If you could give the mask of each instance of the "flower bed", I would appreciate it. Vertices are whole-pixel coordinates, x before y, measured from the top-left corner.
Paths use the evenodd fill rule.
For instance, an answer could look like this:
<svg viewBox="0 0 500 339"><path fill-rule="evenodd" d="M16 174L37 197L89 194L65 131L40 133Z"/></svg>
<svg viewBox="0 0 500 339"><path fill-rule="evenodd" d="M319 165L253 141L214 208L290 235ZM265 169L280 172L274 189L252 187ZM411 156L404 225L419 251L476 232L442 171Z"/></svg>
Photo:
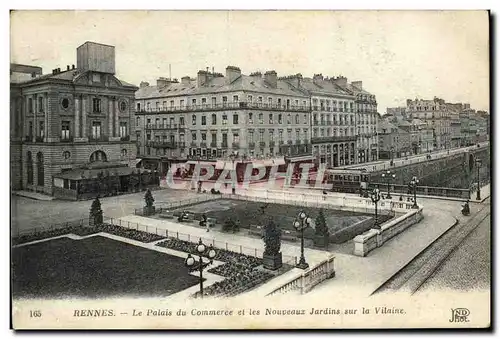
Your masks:
<svg viewBox="0 0 500 339"><path fill-rule="evenodd" d="M208 272L226 277L223 281L214 283L214 284L204 289L204 295L209 296L233 296L247 291L275 277L275 275L261 270L255 269L263 264L263 259L222 249L216 249L216 255L214 260L226 262L225 264L209 269ZM163 242L156 245L188 253L196 253L196 248L197 244L173 238L169 238ZM199 262L192 267L191 271L198 270ZM200 297L199 291L193 297Z"/></svg>
<svg viewBox="0 0 500 339"><path fill-rule="evenodd" d="M70 234L74 234L80 236L85 236L101 232L107 233L146 243L163 239L166 237L137 230L125 228L120 226L108 224L101 224L103 225L91 226L71 226L48 230L41 231L19 236L12 239L12 245L16 245L49 238Z"/></svg>

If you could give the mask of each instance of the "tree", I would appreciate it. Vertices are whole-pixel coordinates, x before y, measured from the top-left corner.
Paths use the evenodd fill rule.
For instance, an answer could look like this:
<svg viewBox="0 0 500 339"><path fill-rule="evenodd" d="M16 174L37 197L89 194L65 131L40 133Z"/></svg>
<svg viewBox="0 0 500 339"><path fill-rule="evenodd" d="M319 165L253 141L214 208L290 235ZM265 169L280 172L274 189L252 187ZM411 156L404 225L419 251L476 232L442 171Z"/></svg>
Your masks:
<svg viewBox="0 0 500 339"><path fill-rule="evenodd" d="M91 206L89 216L89 221L90 225L98 225L102 224L103 220L103 212L101 208L101 204L99 198L100 197L96 197Z"/></svg>
<svg viewBox="0 0 500 339"><path fill-rule="evenodd" d="M326 223L326 221L323 210L321 209L316 219L315 224L315 237L314 241L316 245L327 247L328 246L330 233L329 229Z"/></svg>
<svg viewBox="0 0 500 339"><path fill-rule="evenodd" d="M150 189L147 189L147 190L144 197L146 205L144 206L143 211L144 215L146 215L146 216L155 214L155 206L153 205L154 201L154 199Z"/></svg>
<svg viewBox="0 0 500 339"><path fill-rule="evenodd" d="M280 253L281 243L281 229L276 225L272 219L271 219L264 228L264 232L262 236L264 242L265 248L264 254L269 255L276 255Z"/></svg>
<svg viewBox="0 0 500 339"><path fill-rule="evenodd" d="M282 267L282 255L280 251L281 247L281 229L276 225L272 219L269 219L269 221L264 228L262 238L263 239L265 248L263 258L263 262L264 268L275 270Z"/></svg>

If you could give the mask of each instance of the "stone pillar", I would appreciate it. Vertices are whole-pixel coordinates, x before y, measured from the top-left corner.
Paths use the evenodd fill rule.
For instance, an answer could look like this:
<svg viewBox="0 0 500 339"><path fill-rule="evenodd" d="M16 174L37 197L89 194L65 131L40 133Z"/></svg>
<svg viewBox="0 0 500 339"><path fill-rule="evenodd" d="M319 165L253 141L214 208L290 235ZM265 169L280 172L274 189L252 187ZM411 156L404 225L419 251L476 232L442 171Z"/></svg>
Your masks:
<svg viewBox="0 0 500 339"><path fill-rule="evenodd" d="M108 137L110 138L114 136L113 129L113 124L114 126L113 119L114 97L108 97L108 112L107 116L108 124Z"/></svg>
<svg viewBox="0 0 500 339"><path fill-rule="evenodd" d="M49 123L49 113L48 106L49 108L48 101L48 94L46 91L43 95L44 115L44 141L47 142L55 141L57 140L52 140L52 135L49 136L49 131L51 130L51 126Z"/></svg>
<svg viewBox="0 0 500 339"><path fill-rule="evenodd" d="M37 95L33 95L32 97L33 103L33 111L34 123L33 121L34 127L34 133L36 139L39 135L39 123L37 117Z"/></svg>
<svg viewBox="0 0 500 339"><path fill-rule="evenodd" d="M114 131L114 136L116 137L120 137L119 130L119 109L118 105L119 105L118 99L117 101L115 97L114 104L114 122L115 126Z"/></svg>
<svg viewBox="0 0 500 339"><path fill-rule="evenodd" d="M88 131L87 122L88 97L87 95L83 95L82 98L82 102L81 121L81 138L87 138L87 129Z"/></svg>
<svg viewBox="0 0 500 339"><path fill-rule="evenodd" d="M80 138L81 135L80 130L80 105L80 98L77 96L75 96L74 111L75 109L74 126L74 137L75 139Z"/></svg>

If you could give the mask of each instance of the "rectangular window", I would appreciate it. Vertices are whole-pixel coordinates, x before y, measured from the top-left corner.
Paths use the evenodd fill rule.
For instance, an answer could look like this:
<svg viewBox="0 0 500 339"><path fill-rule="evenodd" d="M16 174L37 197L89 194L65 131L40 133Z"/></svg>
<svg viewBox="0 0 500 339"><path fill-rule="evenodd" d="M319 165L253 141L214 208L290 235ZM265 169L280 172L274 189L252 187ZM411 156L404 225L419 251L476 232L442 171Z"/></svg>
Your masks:
<svg viewBox="0 0 500 339"><path fill-rule="evenodd" d="M197 139L197 132L192 132L192 141L196 141Z"/></svg>
<svg viewBox="0 0 500 339"><path fill-rule="evenodd" d="M211 118L212 122L212 125L216 125L217 123L217 118L216 114L212 114Z"/></svg>
<svg viewBox="0 0 500 339"><path fill-rule="evenodd" d="M39 136L43 138L45 136L44 131L44 123L45 122L41 121L39 123L39 130L40 128Z"/></svg>
<svg viewBox="0 0 500 339"><path fill-rule="evenodd" d="M234 95L233 98L233 102L235 103L239 101L238 95Z"/></svg>
<svg viewBox="0 0 500 339"><path fill-rule="evenodd" d="M136 117L136 126L139 127L140 125L140 117Z"/></svg>
<svg viewBox="0 0 500 339"><path fill-rule="evenodd" d="M300 140L300 130L296 130L296 140Z"/></svg>
<svg viewBox="0 0 500 339"><path fill-rule="evenodd" d="M279 114L278 117L278 123L281 124L282 124L282 114Z"/></svg>
<svg viewBox="0 0 500 339"><path fill-rule="evenodd" d="M254 142L254 133L253 131L249 131L248 133L249 141L250 143Z"/></svg>
<svg viewBox="0 0 500 339"><path fill-rule="evenodd" d="M223 96L222 99L223 103L223 107L226 107L227 105L227 96Z"/></svg>
<svg viewBox="0 0 500 339"><path fill-rule="evenodd" d="M206 98L202 98L202 102L201 100L202 105L206 106L206 102L207 102Z"/></svg>
<svg viewBox="0 0 500 339"><path fill-rule="evenodd" d="M248 113L248 120L249 124L253 124L253 113L249 112L251 113Z"/></svg>
<svg viewBox="0 0 500 339"><path fill-rule="evenodd" d="M260 96L258 98L258 103L262 103L263 102L263 98L264 97Z"/></svg>
<svg viewBox="0 0 500 339"><path fill-rule="evenodd" d="M157 102L156 100L155 105L156 110L160 109L159 108L159 104L160 104L158 100Z"/></svg>
<svg viewBox="0 0 500 339"><path fill-rule="evenodd" d="M97 98L93 98L93 112L96 113L101 113L101 99Z"/></svg>
<svg viewBox="0 0 500 339"><path fill-rule="evenodd" d="M283 132L281 129L279 132L279 136L278 137L280 142L284 141L283 140Z"/></svg>
<svg viewBox="0 0 500 339"><path fill-rule="evenodd" d="M184 100L180 100L180 107L181 109L184 108Z"/></svg>
<svg viewBox="0 0 500 339"><path fill-rule="evenodd" d="M206 116L202 116L201 119L201 125L205 126L206 124Z"/></svg>
<svg viewBox="0 0 500 339"><path fill-rule="evenodd" d="M150 105L150 104L148 101L147 106L147 111L150 111L151 110Z"/></svg>
<svg viewBox="0 0 500 339"><path fill-rule="evenodd" d="M224 114L222 117L222 124L225 125L227 124L227 115Z"/></svg>
<svg viewBox="0 0 500 339"><path fill-rule="evenodd" d="M69 140L70 138L70 122L68 121L62 121L61 124L61 140Z"/></svg>
<svg viewBox="0 0 500 339"><path fill-rule="evenodd" d="M216 105L216 97L213 97L211 98L212 102L212 106L215 107Z"/></svg>
<svg viewBox="0 0 500 339"><path fill-rule="evenodd" d="M185 125L185 121L183 116L179 117L179 123L182 127L183 126Z"/></svg>
<svg viewBox="0 0 500 339"><path fill-rule="evenodd" d="M141 104L139 103L137 103L137 111L140 111L141 109Z"/></svg>
<svg viewBox="0 0 500 339"><path fill-rule="evenodd" d="M192 115L192 125L195 126L196 124L196 115Z"/></svg>
<svg viewBox="0 0 500 339"><path fill-rule="evenodd" d="M271 112L269 115L269 124L273 124L273 115Z"/></svg>
<svg viewBox="0 0 500 339"><path fill-rule="evenodd" d="M268 102L269 106L272 106L272 100L273 102L272 97L268 97Z"/></svg>
<svg viewBox="0 0 500 339"><path fill-rule="evenodd" d="M252 95L248 95L248 102L251 103L252 103L253 98Z"/></svg>
<svg viewBox="0 0 500 339"><path fill-rule="evenodd" d="M201 133L201 140L204 142L206 142L206 133Z"/></svg>
<svg viewBox="0 0 500 339"><path fill-rule="evenodd" d="M162 122L163 126L164 129L166 127L168 123L167 122L167 118L163 118Z"/></svg>
<svg viewBox="0 0 500 339"><path fill-rule="evenodd" d="M269 133L269 137L270 141L274 141L274 131L270 130Z"/></svg>
<svg viewBox="0 0 500 339"><path fill-rule="evenodd" d="M40 112L44 112L44 98L41 96L39 96L38 99L38 111Z"/></svg>
<svg viewBox="0 0 500 339"><path fill-rule="evenodd" d="M238 124L238 116L239 115L235 114L233 116L233 124L236 125Z"/></svg>
<svg viewBox="0 0 500 339"><path fill-rule="evenodd" d="M233 142L235 143L239 143L239 134L235 132L234 134L233 132Z"/></svg>
<svg viewBox="0 0 500 339"><path fill-rule="evenodd" d="M101 122L97 121L94 121L92 124L92 137L93 139L97 139L101 138Z"/></svg>
<svg viewBox="0 0 500 339"><path fill-rule="evenodd" d="M167 101L163 101L162 109L166 109L167 107Z"/></svg>
<svg viewBox="0 0 500 339"><path fill-rule="evenodd" d="M264 141L264 131L259 131L259 141L262 142Z"/></svg>
<svg viewBox="0 0 500 339"><path fill-rule="evenodd" d="M277 101L277 105L280 106L281 106L281 98L278 98Z"/></svg>
<svg viewBox="0 0 500 339"><path fill-rule="evenodd" d="M222 144L223 146L227 146L228 141L228 137L227 133L222 133Z"/></svg>
<svg viewBox="0 0 500 339"><path fill-rule="evenodd" d="M119 136L122 137L122 138L127 136L128 135L127 126L127 122L120 122L119 127L120 128L119 132Z"/></svg>
<svg viewBox="0 0 500 339"><path fill-rule="evenodd" d="M170 103L170 107L173 108L174 106L174 100L171 100Z"/></svg>
<svg viewBox="0 0 500 339"><path fill-rule="evenodd" d="M146 140L149 141L151 140L151 134L147 134L146 136Z"/></svg>

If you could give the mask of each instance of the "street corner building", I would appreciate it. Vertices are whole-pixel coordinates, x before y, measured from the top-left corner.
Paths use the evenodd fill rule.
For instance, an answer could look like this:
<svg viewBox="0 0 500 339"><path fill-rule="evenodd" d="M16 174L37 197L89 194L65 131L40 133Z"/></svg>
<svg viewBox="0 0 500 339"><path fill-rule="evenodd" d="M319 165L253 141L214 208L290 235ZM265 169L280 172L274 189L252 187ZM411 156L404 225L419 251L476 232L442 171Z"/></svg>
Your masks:
<svg viewBox="0 0 500 339"><path fill-rule="evenodd" d="M239 67L227 66L224 74L207 70L199 70L196 77L184 76L181 80L159 77L155 86L143 81L135 95L138 150L144 167L158 170L164 175L173 163L183 163L189 173L197 162L215 166L215 178L222 168L235 168L240 180L247 165L270 168L270 164L292 164L296 167L305 162L333 167L378 160L376 128L378 116L375 96L363 89L361 80L348 83L345 77L323 77L320 73L308 78L298 74L279 77L274 70L244 74Z"/></svg>
<svg viewBox="0 0 500 339"><path fill-rule="evenodd" d="M13 190L23 190L32 191L72 200L127 191L134 186L129 178L135 174L137 181L141 182L143 174L135 171L137 149L135 135L129 132L134 129L133 109L134 93L139 88L115 77L115 47L93 42L86 42L77 48L77 65L68 65L65 69L55 68L48 74L42 74L42 68L34 66L11 64L10 85L11 184ZM103 192L101 186L104 177L107 181ZM145 184L155 180L154 176L145 180Z"/></svg>

